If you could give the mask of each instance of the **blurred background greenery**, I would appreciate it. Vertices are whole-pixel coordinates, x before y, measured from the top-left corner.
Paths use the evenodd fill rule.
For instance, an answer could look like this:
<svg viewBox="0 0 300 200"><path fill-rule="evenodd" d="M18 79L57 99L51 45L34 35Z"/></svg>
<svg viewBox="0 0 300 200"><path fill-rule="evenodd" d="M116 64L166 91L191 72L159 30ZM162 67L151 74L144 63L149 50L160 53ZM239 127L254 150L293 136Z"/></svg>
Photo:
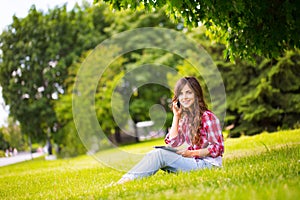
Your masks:
<svg viewBox="0 0 300 200"><path fill-rule="evenodd" d="M14 17L12 23L0 36L0 47L2 52L0 59L0 84L5 102L10 108L10 115L7 125L0 128L0 151L15 146L20 150L29 150L34 151L40 146L50 145L55 148L57 154L63 157L70 157L87 153L78 136L72 114L72 105L73 85L82 62L98 44L116 34L124 31L142 27L162 27L182 32L200 44L211 56L222 76L226 92L226 116L223 127L227 137L238 137L242 135L254 135L265 131L269 132L288 129L300 128L300 68L299 35L289 34L291 29L298 33L294 27L300 21L293 18L297 8L292 5L285 5L285 15L286 24L279 33L277 23L271 24L273 34L262 35L258 27L265 14L253 15L255 30L242 16L246 3L241 1L235 6L230 7L225 3L215 6L215 10L226 8L223 13L219 13L219 18L208 12L203 14L203 24L198 23L198 9L188 9L186 14L175 9L184 6L197 8L199 5L188 5L173 1L165 4L139 5L130 4L132 9L113 10L108 3L95 1L95 6L86 2L68 11L65 6L57 7L46 12L39 11L33 5L25 18ZM138 137L129 138L119 129L112 116L110 98L116 81L123 75L136 67L150 62L170 67L184 75L195 76L205 85L200 74L196 73L194 68L182 58L171 53L155 49L142 49L125 54L113 62L103 75L95 97L96 112L99 123L107 136L117 145L138 141ZM129 110L134 122L151 120L148 112L153 104L161 104L167 112L167 118L163 131L170 126L172 115L169 105L172 94L170 90L154 84L149 84L136 89L131 98ZM249 37L250 42L246 43L248 35L243 35L250 27L255 39ZM285 39L280 38L281 43L276 42L275 38L283 35L283 30ZM217 20L227 13L228 15L223 22ZM166 80L172 81L172 77L164 74ZM229 20L240 19L235 24ZM113 5L122 8L122 3ZM210 8L209 1L203 1ZM236 29L238 25L244 28L240 30ZM228 23L222 27L217 24ZM189 18L194 23L187 23ZM273 10L273 4L268 8ZM250 13L244 13L247 17ZM160 38L154 38L159 42Z"/></svg>

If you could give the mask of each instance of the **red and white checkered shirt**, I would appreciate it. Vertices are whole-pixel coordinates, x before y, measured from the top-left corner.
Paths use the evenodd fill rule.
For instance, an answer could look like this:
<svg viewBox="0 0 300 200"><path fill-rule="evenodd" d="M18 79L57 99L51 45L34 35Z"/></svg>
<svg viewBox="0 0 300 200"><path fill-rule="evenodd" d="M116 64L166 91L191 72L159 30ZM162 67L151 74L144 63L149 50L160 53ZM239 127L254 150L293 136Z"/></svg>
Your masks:
<svg viewBox="0 0 300 200"><path fill-rule="evenodd" d="M201 141L199 145L192 145L190 137L189 128L190 124L188 122L188 117L186 116L179 120L178 135L175 137L170 139L168 133L165 139L165 143L173 147L177 147L180 146L186 142L189 145L188 150L196 150L200 149L207 148L210 156L203 158L215 165L222 166L222 160L221 158L224 152L224 142L223 138L222 131L219 120L211 111L208 110L203 113L201 120L202 122L200 132ZM200 157L194 157L198 159Z"/></svg>

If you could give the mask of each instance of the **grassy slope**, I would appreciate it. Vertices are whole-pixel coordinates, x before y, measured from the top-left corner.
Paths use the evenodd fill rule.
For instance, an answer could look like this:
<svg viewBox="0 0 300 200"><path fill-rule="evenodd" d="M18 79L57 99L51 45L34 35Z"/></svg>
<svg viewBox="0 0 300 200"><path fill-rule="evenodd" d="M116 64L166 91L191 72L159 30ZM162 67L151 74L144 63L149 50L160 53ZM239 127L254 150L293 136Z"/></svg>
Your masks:
<svg viewBox="0 0 300 200"><path fill-rule="evenodd" d="M219 169L195 171L190 173L168 174L161 171L154 176L141 180L134 181L121 186L106 187L108 184L119 179L124 173L102 165L91 157L83 156L77 158L52 161L46 161L42 158L22 163L0 168L0 199L148 199L187 199L193 197L209 199L297 199L300 195L300 129L291 131L284 131L270 134L266 133L251 137L244 137L237 139L226 139L225 144L224 167ZM121 147L128 152L147 152L155 145L163 144L162 139L149 142Z"/></svg>

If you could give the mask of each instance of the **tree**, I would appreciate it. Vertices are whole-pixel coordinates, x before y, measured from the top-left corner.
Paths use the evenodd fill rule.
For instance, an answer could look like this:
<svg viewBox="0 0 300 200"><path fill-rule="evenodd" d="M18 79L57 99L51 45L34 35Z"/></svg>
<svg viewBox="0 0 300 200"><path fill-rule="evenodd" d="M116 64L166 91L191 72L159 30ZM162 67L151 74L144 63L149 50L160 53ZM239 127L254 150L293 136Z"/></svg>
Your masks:
<svg viewBox="0 0 300 200"><path fill-rule="evenodd" d="M299 50L294 51L289 51L283 56L277 59L257 58L257 66L252 63L237 60L235 64L218 60L217 65L222 74L226 90L227 100L227 112L226 121L229 126L231 124L235 126L230 132L230 137L237 137L242 133L246 135L251 135L260 133L263 131L273 132L279 129L286 129L297 128L299 125L299 119L300 115L299 110L300 97L299 95L300 83L297 78L300 74L299 67Z"/></svg>
<svg viewBox="0 0 300 200"><path fill-rule="evenodd" d="M130 80L135 81L138 79L145 79L144 75L137 77L133 76L130 79L116 85L120 78L120 77L134 69L134 66L139 66L149 62L155 62L155 59L161 59L164 52L157 52L149 50L137 50L124 55L123 55L112 63L109 66L102 75L95 96L95 109L99 123L102 129L107 136L114 134L117 136L120 130L119 129L127 123L130 117L123 114L129 111L125 110L123 97L130 95L133 88L138 86L130 82ZM148 26L163 26L175 28L177 26L168 21L168 19L162 11L158 11L150 14L146 14L142 11L134 13L130 11L122 12L115 13L115 17L114 21L109 28L106 29L108 34L113 35L118 32L128 30L126 29ZM140 98L145 95L140 95L138 101L137 98L132 98L131 105L139 105L138 109L134 106L130 106L130 113L134 123L136 123L142 120L149 119L148 111L149 109L149 104L158 102L157 98ZM111 57L111 55L116 54L119 50L117 49L115 53L113 48L111 48L106 51L102 47L100 54L92 59L87 59L93 63L89 63L90 66L95 66ZM112 111L117 107L118 117L122 119L118 122L122 124L116 124ZM134 45L135 40L138 35L136 35L123 43L127 45ZM111 103L112 99L112 91L116 91L114 99L114 103L113 109ZM144 94L144 90L148 90L145 93L153 94L150 89L146 87L140 94ZM161 93L155 93L160 97L168 94L161 95L163 91L157 90ZM138 104L137 101L148 102L145 104ZM92 54L98 54L97 49ZM122 44L118 49L123 49ZM86 79L85 80L89 81L93 78ZM89 93L86 89L84 93ZM158 37L157 40L161 40Z"/></svg>
<svg viewBox="0 0 300 200"><path fill-rule="evenodd" d="M253 60L253 56L257 55L269 58L277 58L283 55L286 50L292 50L300 47L300 21L297 16L298 16L300 5L297 1L287 1L257 0L249 1L241 0L219 1L203 0L205 1L173 0L165 0L149 1L143 0L139 1L133 0L103 0L112 5L112 7L119 10L129 8L133 10L145 9L152 11L158 8L164 8L171 18L178 21L182 19L188 27L197 27L201 24L205 25L208 31L207 34L211 39L225 44L226 48L224 52L225 57L233 60L237 58L247 58ZM94 2L99 2L99 0L95 0Z"/></svg>
<svg viewBox="0 0 300 200"><path fill-rule="evenodd" d="M4 127L1 127L0 130L0 150L5 150L9 148L10 146L10 145L6 138L5 137L4 131Z"/></svg>
<svg viewBox="0 0 300 200"><path fill-rule="evenodd" d="M126 88L119 89L121 96L126 96L131 95L128 108L129 110L130 117L133 121L133 124L143 121L150 120L150 119L156 121L153 130L159 131L159 128L168 128L172 120L170 115L169 104L171 96L171 92L169 89L157 84L149 84L143 85L143 83L150 83L153 79L160 80L165 80L165 86L167 83L167 74L156 65L168 66L175 67L179 58L172 54L163 50L153 49L139 49L124 55L126 61L124 64L124 73L128 76L124 79ZM159 27L170 28L174 30L179 30L182 28L176 23L172 23L165 14L162 9L158 9L151 13L148 13L142 10L136 12L130 11L122 12L121 15L125 15L120 20L116 20L116 23L112 25L112 31L118 30L119 31L125 31L129 29L144 27ZM163 34L159 38L152 35L145 36L135 35L129 40L125 44L134 46L136 42L140 40L145 44L150 42L158 44L167 40L168 36ZM166 124L162 125L165 119L162 113L161 118L158 117L159 110L156 110L158 113L151 116L151 108L156 109L159 107L151 107L156 104L158 104L162 106L168 114L167 115ZM138 137L137 128L135 127L134 133L129 133L135 136L136 141L138 141ZM143 65L143 70L138 68ZM130 26L128 26L128 22L131 22ZM153 64L152 68L149 66Z"/></svg>
<svg viewBox="0 0 300 200"><path fill-rule="evenodd" d="M8 118L8 124L6 127L2 127L0 131L2 135L3 136L0 136L0 142L1 140L0 145L2 142L2 145L6 146L6 148L10 147L12 148L16 148L19 150L25 150L26 146L26 141L25 143L24 138L21 132L19 124L12 119L13 118ZM2 137L3 137L3 141L1 141L2 140L1 138Z"/></svg>
<svg viewBox="0 0 300 200"><path fill-rule="evenodd" d="M94 9L90 8L86 4L82 9L77 5L68 13L65 5L60 8L57 7L46 14L36 10L34 6L30 9L28 14L25 18L21 19L14 16L12 24L1 34L0 39L1 48L2 52L0 66L0 83L3 88L3 96L7 104L10 105L10 115L20 122L23 133L28 135L37 140L41 140L47 138L50 142L51 133L57 132L60 127L54 108L54 102L58 99L59 95L64 93L66 89L65 80L68 76L67 72L68 67L77 60L83 51L93 48L102 40L106 37L104 30L109 23L109 18L103 20L100 25L98 19L103 15L107 6L103 5Z"/></svg>
<svg viewBox="0 0 300 200"><path fill-rule="evenodd" d="M247 95L240 99L240 105L238 109L239 113L243 113L241 120L241 124L251 124L246 131L250 134L254 134L263 131L267 131L272 132L278 129L286 129L295 128L299 125L300 111L299 113L300 103L300 82L298 78L300 74L299 66L300 66L300 51L295 51L293 52L288 52L282 57L276 60L263 60L255 72L259 76L255 79L252 79L249 84L251 88L257 84L256 88L249 91ZM272 66L271 70L268 69Z"/></svg>

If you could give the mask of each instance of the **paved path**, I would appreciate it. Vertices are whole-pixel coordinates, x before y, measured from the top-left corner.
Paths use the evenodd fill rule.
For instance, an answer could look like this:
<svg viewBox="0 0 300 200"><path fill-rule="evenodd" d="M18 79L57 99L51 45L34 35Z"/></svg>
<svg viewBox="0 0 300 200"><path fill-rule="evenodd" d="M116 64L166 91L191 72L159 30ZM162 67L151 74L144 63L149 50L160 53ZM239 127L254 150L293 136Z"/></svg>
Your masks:
<svg viewBox="0 0 300 200"><path fill-rule="evenodd" d="M41 156L45 154L41 153L33 153L31 154L26 152L22 152L18 154L18 155L10 157L2 158L0 158L0 167L8 165L17 163L25 161L30 160L33 158L36 158Z"/></svg>

